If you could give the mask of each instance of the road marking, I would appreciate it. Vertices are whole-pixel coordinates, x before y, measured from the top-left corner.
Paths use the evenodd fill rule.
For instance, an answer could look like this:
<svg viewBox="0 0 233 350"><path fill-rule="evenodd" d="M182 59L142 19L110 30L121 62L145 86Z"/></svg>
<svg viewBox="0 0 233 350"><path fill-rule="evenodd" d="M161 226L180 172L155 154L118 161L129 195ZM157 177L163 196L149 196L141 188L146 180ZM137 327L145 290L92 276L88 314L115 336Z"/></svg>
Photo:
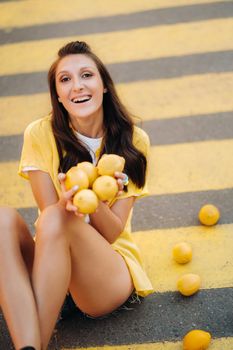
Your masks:
<svg viewBox="0 0 233 350"><path fill-rule="evenodd" d="M149 136L150 140L152 146L159 145L167 145L183 143L191 143L212 140L222 140L233 139L233 123L232 110L231 112L219 113L207 115L202 115L189 117L171 118L170 119L145 121L143 123L139 122L138 125L144 129ZM14 161L19 159L23 142L23 134L17 134L6 136L0 135L0 143L2 146L1 162Z"/></svg>
<svg viewBox="0 0 233 350"><path fill-rule="evenodd" d="M177 77L197 75L218 74L227 72L232 73L233 65L233 50L228 51L224 51L181 56L174 56L166 58L153 59L149 59L142 61L138 61L130 62L130 71L129 68L129 62L117 63L107 66L112 76L115 83L130 83L134 82L156 80L177 78ZM2 87L2 96L7 96L28 94L30 95L36 93L48 91L46 72L36 72L34 73L25 73L21 74L0 76L0 83ZM221 63L224 59L225 62L224 67Z"/></svg>
<svg viewBox="0 0 233 350"><path fill-rule="evenodd" d="M217 206L220 211L221 215L219 222L220 225L233 223L232 213L233 201L233 189L192 192L187 193L163 195L156 195L142 198L140 201L136 201L134 208L134 213L132 223L132 231L144 231L146 233L152 230L171 229L186 227L193 227L200 226L198 215L200 209L204 204L211 203ZM35 207L30 207L22 208L18 207L19 212L29 225L32 233L34 230L34 223L38 215L37 208Z"/></svg>
<svg viewBox="0 0 233 350"><path fill-rule="evenodd" d="M134 114L145 120L171 118L179 117L188 115L190 116L194 115L228 111L233 111L233 105L232 95L233 87L233 73L223 73L219 74L211 73L211 74L187 76L177 78L135 82L124 84L118 84L118 90L121 98Z"/></svg>
<svg viewBox="0 0 233 350"><path fill-rule="evenodd" d="M166 0L166 3L162 0L145 0L142 4L141 0L134 0L133 9L132 8L132 3L127 1L123 3L119 6L118 2L106 0L95 0L95 3L91 0L86 0L85 3L80 1L77 4L77 0L68 0L65 2L61 0L39 1L31 0L26 0L22 1L14 1L0 4L0 9L1 17L0 28L4 28L21 27L42 24L74 20L82 19L100 16L106 16L120 14L130 13L144 10L174 7L174 0ZM216 0L189 0L189 5L207 3L211 4L220 2ZM176 0L176 7L180 6L187 5L187 0Z"/></svg>
<svg viewBox="0 0 233 350"><path fill-rule="evenodd" d="M40 93L42 94L26 95L16 96L0 97L0 108L1 112L0 125L0 135L7 135L22 134L29 123L44 116L48 114L51 109L50 99L48 93Z"/></svg>
<svg viewBox="0 0 233 350"><path fill-rule="evenodd" d="M174 229L164 229L147 231L135 232L134 237L141 250L146 270L153 285L156 292L177 291L176 285L178 278L184 274L192 272L200 275L202 281L201 284L201 289L232 287L233 263L233 257L232 253L233 241L232 233L233 229L233 224L227 225L218 225L211 227L198 226L194 227L182 227ZM175 244L183 241L188 242L192 246L193 252L193 257L190 263L183 265L178 264L173 260L172 253L172 249Z"/></svg>
<svg viewBox="0 0 233 350"><path fill-rule="evenodd" d="M89 350L181 350L182 346L182 341L174 342L169 342L165 341L165 342L148 343L138 344L120 345L92 347L84 347L86 348L80 347L76 348L72 347L72 348L63 347L62 350L76 350L74 349L80 350L84 349ZM226 337L224 338L212 339L211 341L210 350L231 350L233 347L233 337Z"/></svg>
<svg viewBox="0 0 233 350"><path fill-rule="evenodd" d="M230 112L220 113L215 113L207 115L185 116L185 117L165 119L145 121L141 124L143 128L149 135L152 145L161 145L182 143L213 140L228 139L233 139L233 111Z"/></svg>
<svg viewBox="0 0 233 350"><path fill-rule="evenodd" d="M233 157L233 140L218 140L220 141L196 142L195 145L191 143L151 147L150 167L148 183L150 191L152 195L170 194L200 191L225 189L233 187L233 174L232 170L229 166ZM29 186L26 186L25 181L16 175L17 174L18 162L1 162L0 166L1 182L0 197L3 205L10 205L14 207L29 207L34 206Z"/></svg>
<svg viewBox="0 0 233 350"><path fill-rule="evenodd" d="M134 231L160 229L174 228L194 226L200 226L198 215L200 209L204 204L211 203L217 206L220 209L221 217L218 223L225 224L233 223L232 211L233 205L233 188L230 189L216 190L189 192L160 195L157 194L146 197L135 203L132 227Z"/></svg>
<svg viewBox="0 0 233 350"><path fill-rule="evenodd" d="M152 147L151 152L150 166L148 183L152 194L158 194L191 192L198 191L215 190L233 187L233 173L230 165L233 158L233 140L220 140L218 141L211 141L181 144L162 146L156 146Z"/></svg>
<svg viewBox="0 0 233 350"><path fill-rule="evenodd" d="M116 85L117 89L122 100L132 113L138 116L143 120L178 118L178 117L221 112L231 112L233 109L233 101L232 97L233 85L233 73L222 73L220 74L210 74L194 76L189 76L177 78L160 80L145 81L121 84ZM0 108L1 112L0 127L0 135L17 134L23 133L25 128L30 122L46 115L51 110L48 93L40 93L38 94L15 96L0 97Z"/></svg>
<svg viewBox="0 0 233 350"><path fill-rule="evenodd" d="M143 60L148 57L152 59L201 53L215 52L233 49L232 37L233 25L233 18L227 19L219 19L196 23L189 23L166 26L146 28L138 28L133 30L112 32L79 36L79 40L83 40L90 44L93 49L102 59L105 64ZM47 71L56 56L56 53L61 46L70 41L77 40L77 36L72 37L40 40L36 40L28 42L22 42L14 44L8 44L0 46L0 75L10 75L20 73ZM156 45L159 41L160 45Z"/></svg>

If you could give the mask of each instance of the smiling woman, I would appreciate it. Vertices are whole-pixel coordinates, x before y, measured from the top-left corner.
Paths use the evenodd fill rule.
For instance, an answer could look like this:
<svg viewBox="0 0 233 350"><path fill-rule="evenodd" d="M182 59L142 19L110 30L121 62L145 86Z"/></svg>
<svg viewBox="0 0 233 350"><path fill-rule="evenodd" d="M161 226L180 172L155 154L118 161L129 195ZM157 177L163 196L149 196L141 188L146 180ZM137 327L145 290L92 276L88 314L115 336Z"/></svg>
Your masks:
<svg viewBox="0 0 233 350"><path fill-rule="evenodd" d="M30 124L25 131L19 174L29 180L40 214L36 224L36 240L32 239L26 224L15 210L8 208L0 209L0 264L1 268L0 283L0 304L6 319L15 347L19 349L29 345L31 349L46 349L67 293L71 296L81 311L93 317L103 316L118 308L134 293L143 298L154 291L143 267L139 250L133 239L131 232L131 223L132 211L135 199L148 194L146 182L147 168L147 158L149 150L149 138L143 130L133 125L131 117L119 99L112 80L106 68L86 43L77 41L69 43L59 50L57 59L49 70L48 77L52 106L52 111L49 115ZM66 172L72 167L87 160L95 165L104 154L117 154L125 159L124 172L116 172L112 175L117 179L118 191L110 204L100 199L97 211L83 218L72 202L77 188L66 189ZM14 293L20 286L21 294Z"/></svg>

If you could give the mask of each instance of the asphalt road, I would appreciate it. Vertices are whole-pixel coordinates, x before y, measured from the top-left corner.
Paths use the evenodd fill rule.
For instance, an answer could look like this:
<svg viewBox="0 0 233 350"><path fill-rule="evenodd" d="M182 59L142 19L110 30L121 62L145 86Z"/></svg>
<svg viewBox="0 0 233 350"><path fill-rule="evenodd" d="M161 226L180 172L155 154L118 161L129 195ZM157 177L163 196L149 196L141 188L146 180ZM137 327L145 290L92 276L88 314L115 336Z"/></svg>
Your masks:
<svg viewBox="0 0 233 350"><path fill-rule="evenodd" d="M107 64L123 100L129 109L141 118L140 124L149 134L151 142L151 166L149 176L150 196L137 202L135 206L133 222L134 237L141 248L146 268L156 291L140 304L130 305L130 310L121 310L107 318L95 320L84 317L77 309L73 314L59 323L49 349L71 349L81 348L134 350L138 349L169 350L181 349L181 340L188 330L199 328L212 333L213 340L210 349L233 350L233 174L232 170L233 156L233 1L170 0L136 1L119 3L113 0L91 1L82 2L72 0L41 3L30 0L19 1L0 1L0 148L0 177L2 185L0 191L0 205L9 205L17 208L27 222L33 234L37 210L28 184L16 175L23 139L24 128L30 121L41 117L49 112L48 91L46 79L47 70L58 48L64 43L74 39L83 39L90 43ZM177 277L186 272L197 272L202 278L201 291L189 298L180 295L176 288ZM180 240L189 241L194 250L193 262L185 266L179 266L172 261L171 252L173 245ZM201 226L198 220L198 210L206 203L213 203L220 209L221 219L215 227L208 228ZM0 350L13 349L4 319L0 312Z"/></svg>

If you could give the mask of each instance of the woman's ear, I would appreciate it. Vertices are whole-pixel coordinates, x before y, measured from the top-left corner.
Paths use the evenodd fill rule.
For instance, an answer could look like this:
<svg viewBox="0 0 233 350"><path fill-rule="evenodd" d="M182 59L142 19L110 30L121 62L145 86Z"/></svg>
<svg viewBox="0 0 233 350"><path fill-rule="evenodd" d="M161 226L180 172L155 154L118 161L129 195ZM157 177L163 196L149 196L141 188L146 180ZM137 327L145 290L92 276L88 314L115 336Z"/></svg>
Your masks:
<svg viewBox="0 0 233 350"><path fill-rule="evenodd" d="M58 101L61 102L61 100L59 96L58 97Z"/></svg>
<svg viewBox="0 0 233 350"><path fill-rule="evenodd" d="M106 93L107 92L107 88L104 88L103 93Z"/></svg>

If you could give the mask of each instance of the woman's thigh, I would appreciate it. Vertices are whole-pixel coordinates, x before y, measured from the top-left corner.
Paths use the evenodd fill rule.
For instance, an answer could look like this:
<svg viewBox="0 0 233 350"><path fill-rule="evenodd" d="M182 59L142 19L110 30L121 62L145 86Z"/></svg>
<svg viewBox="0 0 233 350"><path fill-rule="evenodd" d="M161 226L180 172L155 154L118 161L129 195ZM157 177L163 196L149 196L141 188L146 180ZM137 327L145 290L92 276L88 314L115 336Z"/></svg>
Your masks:
<svg viewBox="0 0 233 350"><path fill-rule="evenodd" d="M111 244L107 242L105 238L90 225L79 220L78 229L71 234L71 261L72 267L70 288L70 292L75 302L80 309L91 316L97 317L111 312L124 303L131 294L134 289L131 276L125 261L121 255L112 248Z"/></svg>

